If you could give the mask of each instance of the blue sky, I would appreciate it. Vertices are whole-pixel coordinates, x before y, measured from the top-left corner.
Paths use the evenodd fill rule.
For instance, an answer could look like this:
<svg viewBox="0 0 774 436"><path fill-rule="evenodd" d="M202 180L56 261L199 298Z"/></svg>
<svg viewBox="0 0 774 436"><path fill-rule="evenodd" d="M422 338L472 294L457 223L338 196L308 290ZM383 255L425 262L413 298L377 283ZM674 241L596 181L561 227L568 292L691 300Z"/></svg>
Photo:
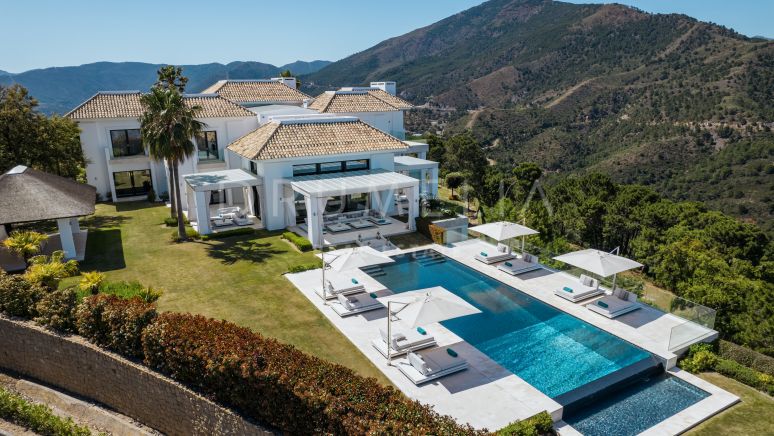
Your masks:
<svg viewBox="0 0 774 436"><path fill-rule="evenodd" d="M429 24L478 4L482 0L395 0L376 2L348 0L307 0L281 1L253 0L187 1L136 0L132 1L109 1L4 0L1 8L4 17L0 32L0 69L15 72L41 67L75 65L98 61L135 61L182 64L252 60L279 65L297 60L336 60L365 49L383 40ZM744 34L774 37L774 0L617 0L653 12L678 12L731 27ZM591 3L583 0L571 0L577 3Z"/></svg>

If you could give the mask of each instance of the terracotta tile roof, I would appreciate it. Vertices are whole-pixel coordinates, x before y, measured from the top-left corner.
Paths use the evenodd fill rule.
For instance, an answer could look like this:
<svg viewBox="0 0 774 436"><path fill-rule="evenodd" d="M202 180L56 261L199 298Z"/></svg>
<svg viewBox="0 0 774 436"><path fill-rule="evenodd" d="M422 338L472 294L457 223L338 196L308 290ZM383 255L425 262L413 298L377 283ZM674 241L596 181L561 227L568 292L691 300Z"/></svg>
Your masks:
<svg viewBox="0 0 774 436"><path fill-rule="evenodd" d="M276 80L220 80L203 91L205 93L216 93L232 101L239 103L295 103L300 104L307 99L311 99L311 97Z"/></svg>
<svg viewBox="0 0 774 436"><path fill-rule="evenodd" d="M409 147L398 139L370 126L354 117L340 117L336 118L303 118L272 121L251 132L229 145L228 149L246 158L253 160L266 160L299 157L318 156L375 151L390 151L407 149Z"/></svg>
<svg viewBox="0 0 774 436"><path fill-rule="evenodd" d="M392 95L380 89L366 88L344 88L337 91L327 91L316 98L308 107L322 113L345 113L368 112L380 112L406 110L413 108L411 104L400 98Z"/></svg>
<svg viewBox="0 0 774 436"><path fill-rule="evenodd" d="M114 92L100 92L95 95L68 113L66 117L74 119L128 118L139 118L144 110L140 101L141 91L116 91ZM188 105L197 105L202 108L197 116L199 118L239 117L251 117L256 115L233 102L214 94L185 94L185 100Z"/></svg>

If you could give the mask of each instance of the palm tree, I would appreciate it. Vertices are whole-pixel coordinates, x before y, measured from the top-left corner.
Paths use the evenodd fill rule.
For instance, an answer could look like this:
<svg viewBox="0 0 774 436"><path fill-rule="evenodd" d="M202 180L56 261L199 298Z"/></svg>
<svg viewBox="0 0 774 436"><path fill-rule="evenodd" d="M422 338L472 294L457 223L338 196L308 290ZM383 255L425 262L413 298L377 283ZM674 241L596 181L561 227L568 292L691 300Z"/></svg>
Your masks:
<svg viewBox="0 0 774 436"><path fill-rule="evenodd" d="M143 142L147 148L150 156L157 160L166 160L170 172L171 188L170 196L175 208L178 227L178 233L180 240L186 240L185 228L181 205L181 195L179 187L179 166L197 150L193 138L202 131L204 124L194 119L201 107L186 105L183 94L175 87L154 86L148 94L144 94L141 99L144 108L144 112L140 119Z"/></svg>
<svg viewBox="0 0 774 436"><path fill-rule="evenodd" d="M2 242L8 250L24 259L25 263L34 255L38 254L41 251L42 243L48 239L47 235L32 231L14 231Z"/></svg>

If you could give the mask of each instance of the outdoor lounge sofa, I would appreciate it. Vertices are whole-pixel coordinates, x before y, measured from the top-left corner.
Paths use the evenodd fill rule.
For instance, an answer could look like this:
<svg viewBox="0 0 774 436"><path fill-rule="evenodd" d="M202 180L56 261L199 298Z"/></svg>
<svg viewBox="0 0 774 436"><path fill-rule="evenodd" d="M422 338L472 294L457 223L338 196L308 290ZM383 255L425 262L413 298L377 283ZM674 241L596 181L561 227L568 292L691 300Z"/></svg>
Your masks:
<svg viewBox="0 0 774 436"><path fill-rule="evenodd" d="M354 277L339 275L325 280L326 290L326 299L330 299L337 298L338 295L350 295L365 292L365 288L363 284ZM315 290L322 299L323 294L322 289Z"/></svg>
<svg viewBox="0 0 774 436"><path fill-rule="evenodd" d="M426 333L419 333L425 329L414 329L402 332L396 332L392 334L392 342L390 351L391 357L395 357L400 356L409 352L437 345L433 336ZM372 339L372 344L381 354L387 357L387 333L384 329L380 329L380 337Z"/></svg>
<svg viewBox="0 0 774 436"><path fill-rule="evenodd" d="M458 356L456 352L447 346L426 350L419 352L409 352L406 358L396 363L398 369L412 381L416 385L420 385L457 372L464 370L468 367L467 361L463 358Z"/></svg>
<svg viewBox="0 0 774 436"><path fill-rule="evenodd" d="M337 300L331 303L331 307L336 313L342 317L345 317L382 308L385 306L367 293L361 293L353 296L338 295Z"/></svg>
<svg viewBox="0 0 774 436"><path fill-rule="evenodd" d="M488 249L482 249L479 253L475 255L475 259L480 261L486 264L491 264L516 258L510 251L510 248L504 244L498 244L496 248Z"/></svg>
<svg viewBox="0 0 774 436"><path fill-rule="evenodd" d="M537 256L527 253L523 253L520 258L506 261L498 266L498 269L514 276L528 272L537 270L543 267L539 264Z"/></svg>
<svg viewBox="0 0 774 436"><path fill-rule="evenodd" d="M606 296L586 305L587 308L608 318L614 318L641 308L640 304L638 303L636 294L620 288L614 291L611 295Z"/></svg>
<svg viewBox="0 0 774 436"><path fill-rule="evenodd" d="M572 302L577 302L603 294L603 290L599 288L599 281L586 275L581 275L579 280L576 280L569 282L558 289L554 290L555 295Z"/></svg>

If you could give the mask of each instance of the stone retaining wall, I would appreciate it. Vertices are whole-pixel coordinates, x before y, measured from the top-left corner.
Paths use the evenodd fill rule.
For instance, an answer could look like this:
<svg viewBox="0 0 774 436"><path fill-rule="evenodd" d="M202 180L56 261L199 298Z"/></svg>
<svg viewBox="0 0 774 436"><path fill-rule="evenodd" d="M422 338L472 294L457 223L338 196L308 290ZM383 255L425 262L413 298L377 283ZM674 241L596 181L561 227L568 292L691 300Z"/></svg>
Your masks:
<svg viewBox="0 0 774 436"><path fill-rule="evenodd" d="M0 315L0 367L10 370L103 404L152 428L170 435L255 434L272 434L266 430L248 422L240 416L181 385L143 366L101 349L77 336L65 337L54 334L31 323L12 320Z"/></svg>

